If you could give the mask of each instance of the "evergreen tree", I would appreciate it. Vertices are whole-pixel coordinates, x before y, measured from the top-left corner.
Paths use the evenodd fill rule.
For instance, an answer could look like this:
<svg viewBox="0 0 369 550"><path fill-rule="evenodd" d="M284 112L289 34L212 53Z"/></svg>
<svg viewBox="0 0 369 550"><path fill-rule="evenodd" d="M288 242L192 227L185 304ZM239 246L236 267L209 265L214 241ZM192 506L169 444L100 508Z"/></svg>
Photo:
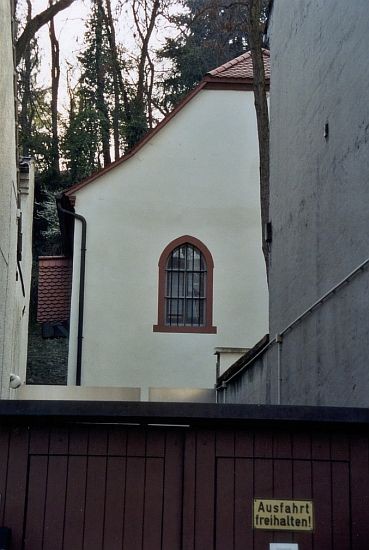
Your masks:
<svg viewBox="0 0 369 550"><path fill-rule="evenodd" d="M247 48L247 36L246 31L247 3L234 3L230 0L183 0L184 13L174 18L176 24L182 31L179 37L168 39L164 47L159 53L161 58L171 60L172 68L162 84L164 109L168 110L172 107L200 81L208 71L245 52Z"/></svg>

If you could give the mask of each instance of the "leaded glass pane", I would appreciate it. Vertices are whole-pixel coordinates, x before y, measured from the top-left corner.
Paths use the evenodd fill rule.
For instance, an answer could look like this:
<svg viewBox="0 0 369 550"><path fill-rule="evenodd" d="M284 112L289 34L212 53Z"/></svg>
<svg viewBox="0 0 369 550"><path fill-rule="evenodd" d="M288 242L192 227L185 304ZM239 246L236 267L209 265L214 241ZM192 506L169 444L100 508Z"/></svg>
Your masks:
<svg viewBox="0 0 369 550"><path fill-rule="evenodd" d="M205 322L206 272L206 262L201 252L196 248L189 244L179 246L171 253L167 261L166 274L166 309L165 314L166 320L166 324L172 326L204 326Z"/></svg>

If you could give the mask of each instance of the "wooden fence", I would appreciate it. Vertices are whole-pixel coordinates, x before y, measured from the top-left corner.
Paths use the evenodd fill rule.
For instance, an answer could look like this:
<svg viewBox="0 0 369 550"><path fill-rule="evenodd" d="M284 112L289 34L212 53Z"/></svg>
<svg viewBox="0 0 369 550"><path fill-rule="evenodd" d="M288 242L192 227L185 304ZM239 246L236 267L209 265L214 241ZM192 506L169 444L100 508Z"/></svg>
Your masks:
<svg viewBox="0 0 369 550"><path fill-rule="evenodd" d="M0 402L0 524L12 530L12 549L38 550L79 549L172 550L268 550L271 542L297 542L300 550L364 550L369 542L369 500L368 411L347 409L321 409L180 404L145 404ZM313 532L273 531L253 528L253 498L310 501L314 507L314 528Z"/></svg>

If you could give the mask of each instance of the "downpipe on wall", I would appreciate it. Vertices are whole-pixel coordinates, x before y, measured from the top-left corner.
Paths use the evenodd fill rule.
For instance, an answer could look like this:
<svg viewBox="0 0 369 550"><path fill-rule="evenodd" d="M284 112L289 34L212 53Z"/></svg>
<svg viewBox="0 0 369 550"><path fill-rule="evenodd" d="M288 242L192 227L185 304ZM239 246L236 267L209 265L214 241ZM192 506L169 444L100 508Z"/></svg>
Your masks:
<svg viewBox="0 0 369 550"><path fill-rule="evenodd" d="M79 285L79 295L78 318L77 352L76 373L76 386L81 386L82 360L83 334L84 310L85 284L85 271L86 249L87 220L81 215L66 209L62 207L61 203L62 197L56 199L58 211L70 216L71 216L81 222L82 226L81 243L80 270Z"/></svg>

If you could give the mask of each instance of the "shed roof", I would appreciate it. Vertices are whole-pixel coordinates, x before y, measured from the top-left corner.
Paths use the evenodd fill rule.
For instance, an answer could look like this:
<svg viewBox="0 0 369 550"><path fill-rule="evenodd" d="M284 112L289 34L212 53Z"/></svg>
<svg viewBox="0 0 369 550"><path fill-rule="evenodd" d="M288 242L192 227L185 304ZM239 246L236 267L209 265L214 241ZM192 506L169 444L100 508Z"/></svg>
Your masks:
<svg viewBox="0 0 369 550"><path fill-rule="evenodd" d="M38 296L37 321L41 323L48 322L63 322L68 320L70 315L70 307L72 280L72 264L70 258L62 256L44 256L39 258L39 273Z"/></svg>

